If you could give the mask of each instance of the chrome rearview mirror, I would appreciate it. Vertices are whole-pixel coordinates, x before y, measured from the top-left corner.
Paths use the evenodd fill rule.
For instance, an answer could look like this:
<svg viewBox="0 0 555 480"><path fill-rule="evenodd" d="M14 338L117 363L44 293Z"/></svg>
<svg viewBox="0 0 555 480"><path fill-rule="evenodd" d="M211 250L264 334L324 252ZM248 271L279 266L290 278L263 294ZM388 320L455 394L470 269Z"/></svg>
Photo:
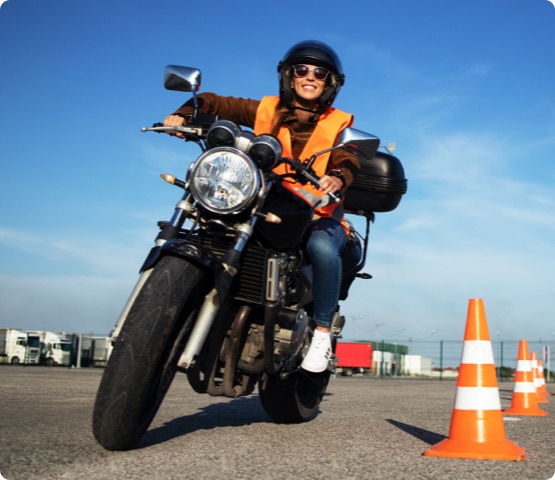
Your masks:
<svg viewBox="0 0 555 480"><path fill-rule="evenodd" d="M380 145L380 139L375 136L353 128L345 128L341 135L339 144L326 150L314 154L310 159L307 166L310 168L317 157L323 154L340 148L347 149L358 155L359 154L363 155L365 158L370 159L374 157Z"/></svg>
<svg viewBox="0 0 555 480"><path fill-rule="evenodd" d="M164 87L169 90L187 92L196 92L200 89L201 83L201 72L197 69L188 67L173 65L169 65L165 68L164 75Z"/></svg>
<svg viewBox="0 0 555 480"><path fill-rule="evenodd" d="M356 153L360 153L369 159L374 157L380 145L380 139L375 136L353 128L345 128L342 133L340 141L341 146L348 148Z"/></svg>

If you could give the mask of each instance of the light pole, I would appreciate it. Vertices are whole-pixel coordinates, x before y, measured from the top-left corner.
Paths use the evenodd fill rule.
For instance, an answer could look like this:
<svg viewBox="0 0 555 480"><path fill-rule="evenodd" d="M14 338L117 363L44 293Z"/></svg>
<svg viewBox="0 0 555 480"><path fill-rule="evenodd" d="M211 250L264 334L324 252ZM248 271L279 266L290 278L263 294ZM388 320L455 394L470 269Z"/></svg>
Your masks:
<svg viewBox="0 0 555 480"><path fill-rule="evenodd" d="M384 359L385 361L384 354L385 356L384 349L384 345L382 340L382 344L380 348L381 350L380 374L380 378L384 379L383 378L384 374ZM379 328L385 324L386 323L382 322L380 323L376 323L377 340L377 344L379 344L380 340L380 333Z"/></svg>
<svg viewBox="0 0 555 480"><path fill-rule="evenodd" d="M352 327L352 339L353 341L357 341L356 335L357 337L356 330L358 327L357 328L356 322L361 319L363 319L366 317L363 315L351 315Z"/></svg>
<svg viewBox="0 0 555 480"><path fill-rule="evenodd" d="M547 360L546 365L547 363L547 380L549 383L550 377L550 370L551 372L550 362L551 354L550 347L548 344L547 348L545 361L546 360ZM555 332L552 332L552 337L555 336Z"/></svg>
<svg viewBox="0 0 555 480"><path fill-rule="evenodd" d="M397 339L400 333L406 331L406 329L402 328L404 329L397 330L395 335L394 352L395 375L396 376L400 376L400 366L401 362L399 361L400 355L398 357L397 348Z"/></svg>
<svg viewBox="0 0 555 480"><path fill-rule="evenodd" d="M502 363L503 361L502 356L503 358L502 351L502 344L500 340L500 333L499 329L496 333L498 342L499 343L500 353L499 365L497 368L498 383L499 382L501 382L502 377L501 373Z"/></svg>

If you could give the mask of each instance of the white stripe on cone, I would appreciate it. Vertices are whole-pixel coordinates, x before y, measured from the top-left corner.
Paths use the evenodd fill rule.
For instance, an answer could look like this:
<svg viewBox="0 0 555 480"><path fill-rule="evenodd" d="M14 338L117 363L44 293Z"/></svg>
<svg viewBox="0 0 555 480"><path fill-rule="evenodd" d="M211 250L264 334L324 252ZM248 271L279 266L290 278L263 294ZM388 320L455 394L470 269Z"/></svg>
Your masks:
<svg viewBox="0 0 555 480"><path fill-rule="evenodd" d="M514 385L514 393L536 393L536 389L535 385L531 382L516 382Z"/></svg>
<svg viewBox="0 0 555 480"><path fill-rule="evenodd" d="M517 371L526 372L532 372L531 363L529 360L517 360Z"/></svg>
<svg viewBox="0 0 555 480"><path fill-rule="evenodd" d="M461 363L468 364L494 364L494 360L491 341L475 340L464 342L462 358L461 359Z"/></svg>
<svg viewBox="0 0 555 480"><path fill-rule="evenodd" d="M482 410L501 410L501 407L498 388L496 387L458 387L457 389L454 408L460 410L473 410L477 411Z"/></svg>

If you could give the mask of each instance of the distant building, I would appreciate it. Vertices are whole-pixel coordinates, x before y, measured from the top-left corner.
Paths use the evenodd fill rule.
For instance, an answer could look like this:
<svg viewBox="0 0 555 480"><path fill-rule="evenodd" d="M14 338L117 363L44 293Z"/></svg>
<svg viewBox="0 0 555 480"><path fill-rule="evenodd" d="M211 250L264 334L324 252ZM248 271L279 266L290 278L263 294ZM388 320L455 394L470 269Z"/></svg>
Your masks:
<svg viewBox="0 0 555 480"><path fill-rule="evenodd" d="M406 355L404 358L405 363L404 370L405 375L414 376L432 376L432 358L426 357L419 355Z"/></svg>
<svg viewBox="0 0 555 480"><path fill-rule="evenodd" d="M390 376L401 376L406 374L405 369L405 359L408 353L408 347L406 346L395 343L375 342L369 342L373 348L373 370L377 376L381 376L385 375Z"/></svg>

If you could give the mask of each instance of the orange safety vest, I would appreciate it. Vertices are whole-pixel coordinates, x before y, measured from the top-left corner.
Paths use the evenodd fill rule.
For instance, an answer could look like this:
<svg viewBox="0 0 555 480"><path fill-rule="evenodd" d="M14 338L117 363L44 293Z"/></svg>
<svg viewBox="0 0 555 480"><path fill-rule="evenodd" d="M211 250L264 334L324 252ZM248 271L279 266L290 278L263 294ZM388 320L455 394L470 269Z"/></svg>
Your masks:
<svg viewBox="0 0 555 480"><path fill-rule="evenodd" d="M338 134L345 128L350 127L353 123L353 116L330 106L321 116L314 131L304 147L299 160L307 162L313 154L331 148ZM321 218L333 218L348 228L343 219L342 201L338 203L333 202L328 196L310 183L304 185L289 178L282 182L284 187L296 194L315 207L315 216ZM254 133L258 135L271 132L276 109L279 102L279 97L263 97L258 107L254 127ZM293 158L291 139L289 129L282 124L277 134L282 146L282 157ZM329 171L328 166L331 151L317 157L312 166L317 176L322 177ZM283 162L272 170L278 174L293 173L293 169Z"/></svg>

